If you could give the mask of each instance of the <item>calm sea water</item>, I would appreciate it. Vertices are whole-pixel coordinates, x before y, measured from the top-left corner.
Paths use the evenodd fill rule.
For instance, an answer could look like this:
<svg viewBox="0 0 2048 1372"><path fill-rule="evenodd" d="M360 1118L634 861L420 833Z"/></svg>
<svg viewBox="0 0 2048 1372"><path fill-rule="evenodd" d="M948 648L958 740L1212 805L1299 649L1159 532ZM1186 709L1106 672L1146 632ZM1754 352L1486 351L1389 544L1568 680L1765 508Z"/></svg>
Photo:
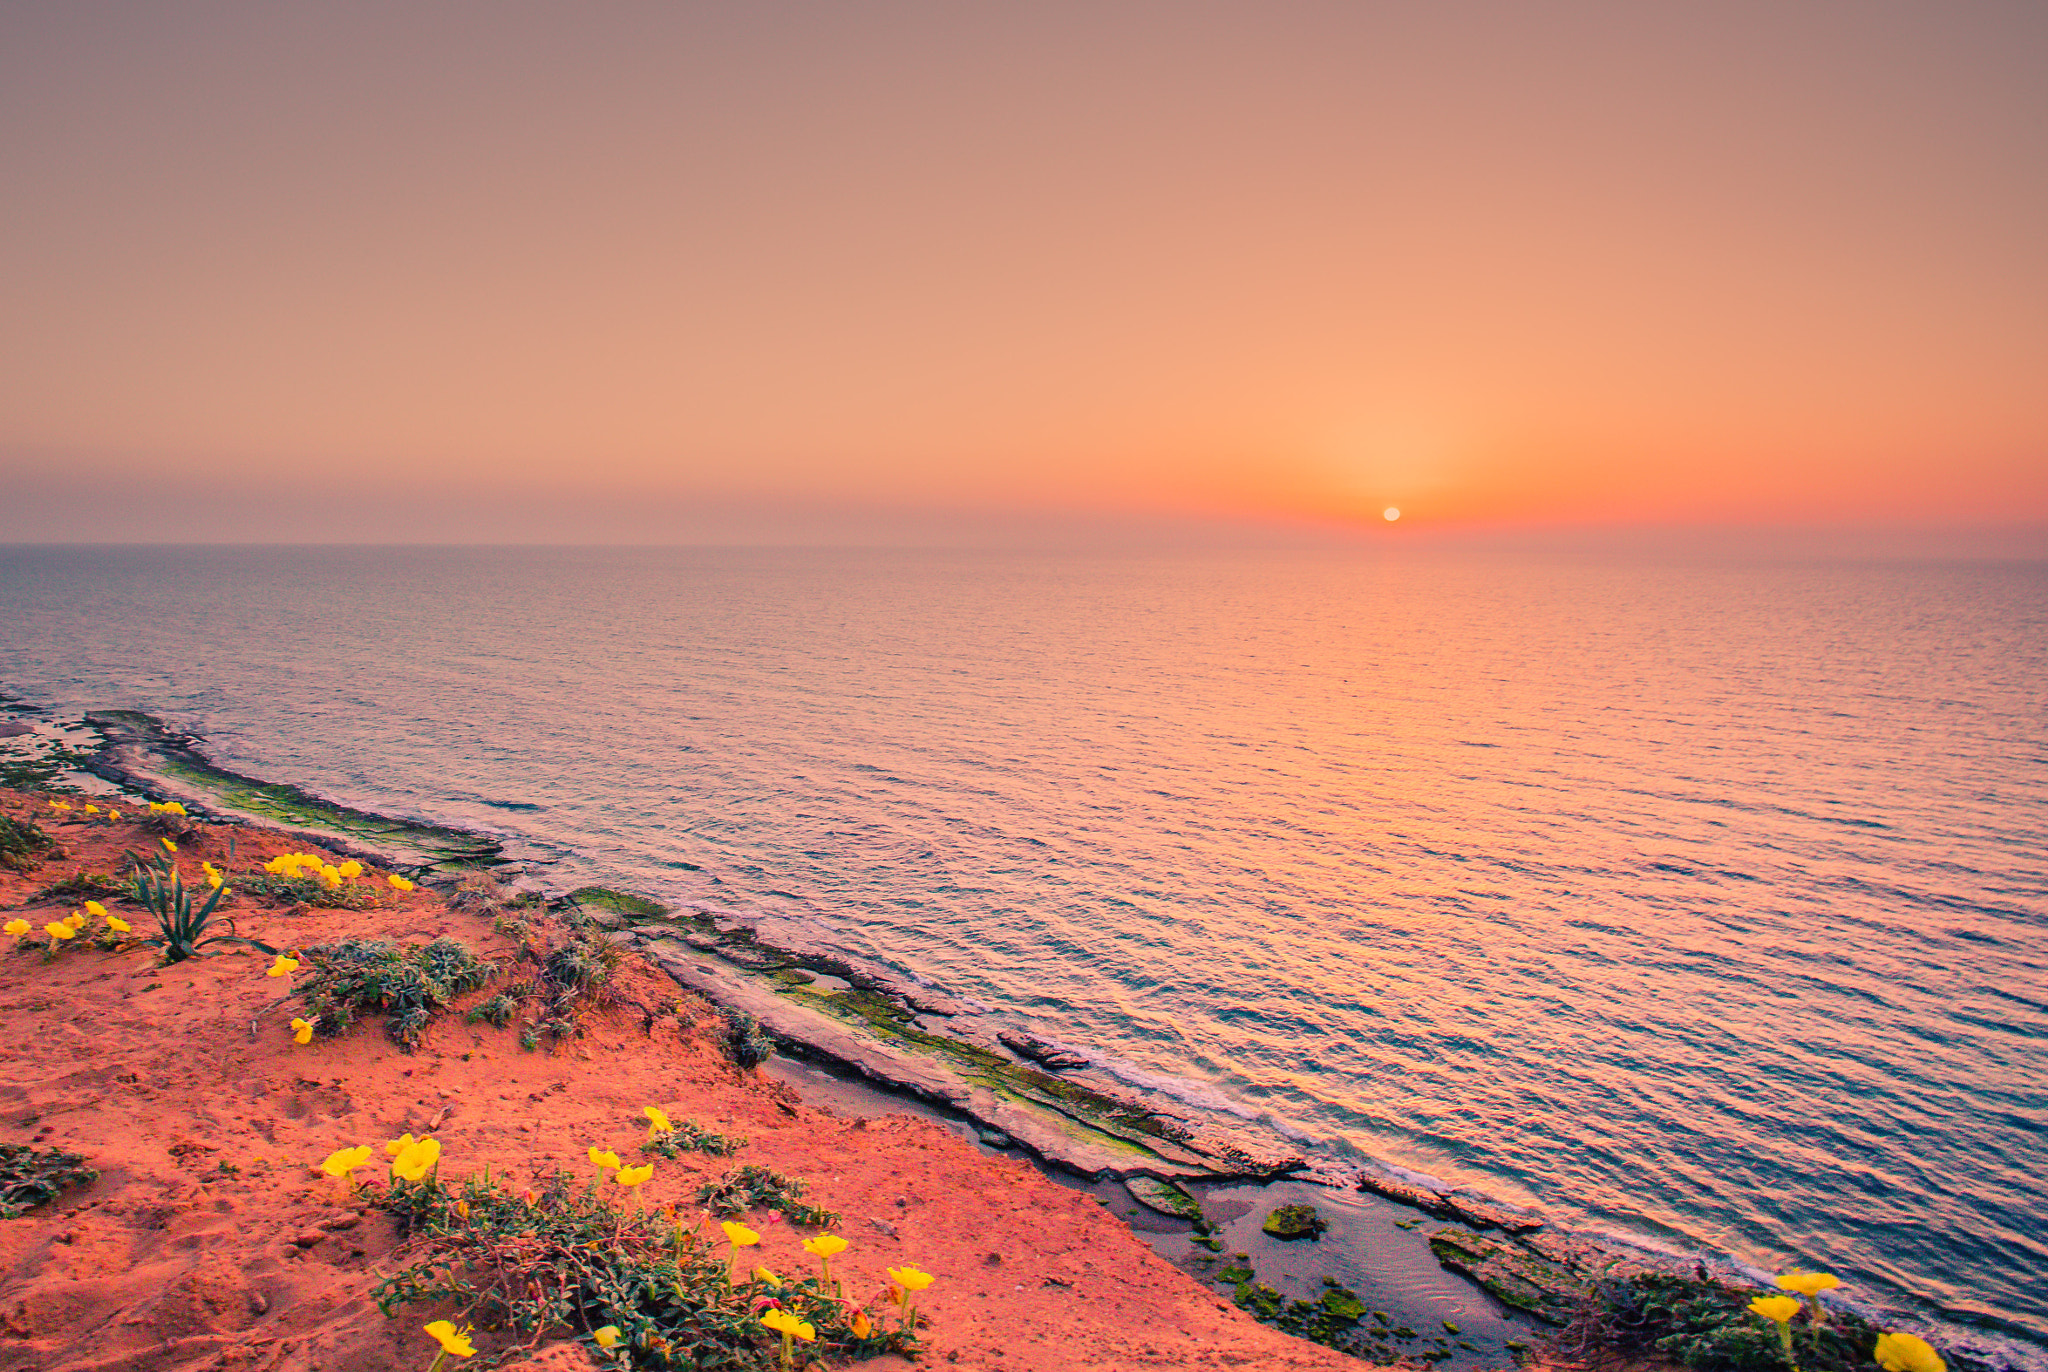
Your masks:
<svg viewBox="0 0 2048 1372"><path fill-rule="evenodd" d="M1132 1081L1265 1121L1329 1157L1386 1160L1656 1243L1841 1272L1864 1300L2020 1345L2037 1366L2048 1325L2048 568L2040 564L1747 565L1325 553L1135 559L869 551L0 549L0 685L53 707L144 707L205 731L219 760L364 806L492 829L558 859L553 882L604 881L788 920L1087 1051Z"/></svg>

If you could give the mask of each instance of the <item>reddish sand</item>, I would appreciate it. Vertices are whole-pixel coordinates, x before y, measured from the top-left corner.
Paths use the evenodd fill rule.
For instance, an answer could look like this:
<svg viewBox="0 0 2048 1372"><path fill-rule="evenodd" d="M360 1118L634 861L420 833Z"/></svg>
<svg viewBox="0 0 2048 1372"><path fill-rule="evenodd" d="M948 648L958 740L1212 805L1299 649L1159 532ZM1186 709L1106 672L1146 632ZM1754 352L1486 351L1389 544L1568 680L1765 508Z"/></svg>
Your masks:
<svg viewBox="0 0 2048 1372"><path fill-rule="evenodd" d="M253 952L160 966L151 950L107 953L73 945L42 963L40 928L76 906L21 902L74 869L115 872L122 852L154 841L136 825L55 818L38 798L0 791L0 809L42 822L67 852L31 874L0 871L0 905L38 930L33 949L0 938L0 1141L48 1144L86 1155L102 1177L21 1219L0 1222L0 1369L425 1369L433 1350L421 1326L452 1311L414 1306L387 1321L366 1296L398 1248L389 1220L344 1199L337 1183L309 1169L335 1149L431 1130L444 1142L444 1179L485 1167L518 1179L583 1166L591 1144L630 1154L644 1135L643 1105L753 1139L739 1158L811 1180L813 1201L843 1212L848 1249L833 1265L852 1292L881 1292L884 1266L916 1263L940 1278L918 1301L931 1323L920 1365L977 1369L1166 1368L1359 1369L1358 1361L1269 1331L1163 1261L1093 1200L1050 1182L1021 1160L984 1155L939 1125L905 1115L853 1122L807 1106L777 1082L739 1077L709 1040L709 1014L694 1037L663 1021L649 1037L632 1011L591 1014L588 1035L557 1052L521 1050L516 1032L441 1017L416 1055L400 1053L376 1022L300 1048L286 1026L296 1010ZM429 891L388 893L381 909L295 910L239 898L232 909L244 933L284 947L362 935L422 940L449 933L489 958L512 951L484 917L451 911ZM694 1186L733 1161L688 1156L657 1164L645 1201L694 1209ZM790 1226L756 1215L762 1261L778 1270L809 1269ZM265 831L236 827L237 872L304 845ZM665 976L635 960L621 974L623 992L653 1004L678 992ZM179 853L188 877L203 859L225 863L227 828L208 826ZM520 1367L588 1368L581 1350L561 1346ZM141 913L108 899L107 906L142 925ZM902 1369L912 1364L888 1357L861 1366ZM506 1346L484 1332L481 1350Z"/></svg>

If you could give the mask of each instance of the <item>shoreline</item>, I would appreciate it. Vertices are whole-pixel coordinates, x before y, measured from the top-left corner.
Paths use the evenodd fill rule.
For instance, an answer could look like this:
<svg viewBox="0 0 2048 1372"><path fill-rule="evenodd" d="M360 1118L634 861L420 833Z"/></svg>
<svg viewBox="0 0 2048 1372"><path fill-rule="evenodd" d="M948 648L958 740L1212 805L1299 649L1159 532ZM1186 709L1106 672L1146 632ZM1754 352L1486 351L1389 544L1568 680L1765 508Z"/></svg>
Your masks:
<svg viewBox="0 0 2048 1372"><path fill-rule="evenodd" d="M1128 1211L1182 1232L1191 1215L1203 1222L1202 1194L1245 1185L1388 1201L1406 1218L1393 1225L1446 1271L1457 1271L1504 1306L1559 1323L1573 1296L1604 1275L1708 1270L1706 1255L1659 1253L1557 1228L1535 1212L1381 1172L1320 1170L1222 1121L1165 1111L1112 1083L1070 1076L1049 1045L944 1032L961 1007L948 996L824 948L766 941L752 921L602 887L545 893L552 908L574 907L627 943L680 986L729 1011L752 1015L785 1054L895 1102L909 1100L964 1120L984 1151L1019 1150L1054 1180L1097 1193L1122 1186ZM219 767L204 757L199 740L136 711L94 711L84 720L104 741L83 768L103 780L181 802L228 822L272 829L352 856L407 868L430 884L451 884L460 871L507 866L501 844L485 835L360 811ZM1719 1281L1747 1284L1754 1275L1721 1260ZM1423 1237L1414 1223L1426 1218L1450 1226ZM1201 1280L1201 1263L1175 1262Z"/></svg>

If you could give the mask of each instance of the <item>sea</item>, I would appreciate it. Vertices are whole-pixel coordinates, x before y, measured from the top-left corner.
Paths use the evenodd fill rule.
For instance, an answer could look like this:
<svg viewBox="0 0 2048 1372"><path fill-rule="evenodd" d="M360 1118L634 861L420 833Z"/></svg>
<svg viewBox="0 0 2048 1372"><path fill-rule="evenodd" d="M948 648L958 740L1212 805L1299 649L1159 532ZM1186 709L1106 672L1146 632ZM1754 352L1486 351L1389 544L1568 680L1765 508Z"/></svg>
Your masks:
<svg viewBox="0 0 2048 1372"><path fill-rule="evenodd" d="M859 955L1077 1052L1134 1087L1280 1135L1320 1162L1401 1169L1539 1208L1561 1224L1769 1272L1797 1266L1841 1274L1850 1300L2014 1367L2048 1368L2048 572L2042 561L1863 561L1592 550L1429 549L1387 546L1209 551L226 547L0 547L0 689L57 712L139 707L199 733L217 762L360 807L496 833L558 889L596 882L746 915Z"/></svg>

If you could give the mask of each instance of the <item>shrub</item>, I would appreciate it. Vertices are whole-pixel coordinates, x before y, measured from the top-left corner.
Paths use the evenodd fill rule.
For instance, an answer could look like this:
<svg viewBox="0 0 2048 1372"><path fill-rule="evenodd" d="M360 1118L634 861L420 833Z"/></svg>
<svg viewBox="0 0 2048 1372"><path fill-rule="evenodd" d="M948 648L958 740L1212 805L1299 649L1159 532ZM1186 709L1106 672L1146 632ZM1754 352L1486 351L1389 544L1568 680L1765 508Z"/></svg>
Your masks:
<svg viewBox="0 0 2048 1372"><path fill-rule="evenodd" d="M697 1200L716 1216L735 1217L755 1209L766 1208L778 1210L796 1224L826 1227L836 1225L840 1218L838 1213L803 1204L801 1198L808 1185L803 1179L785 1177L764 1166L749 1164L729 1171L717 1181L704 1183L697 1192Z"/></svg>
<svg viewBox="0 0 2048 1372"><path fill-rule="evenodd" d="M1598 1344L1638 1354L1660 1354L1698 1372L1784 1372L1785 1359L1775 1327L1748 1310L1748 1303L1755 1292L1670 1274L1650 1273L1602 1284L1598 1294L1566 1334L1584 1345ZM1870 1363L1878 1330L1853 1312L1831 1308L1826 1323L1816 1329L1802 1313L1795 1336L1801 1372L1854 1372Z"/></svg>
<svg viewBox="0 0 2048 1372"><path fill-rule="evenodd" d="M452 1301L463 1321L501 1330L530 1345L547 1332L574 1330L588 1337L608 1325L619 1331L610 1364L643 1371L682 1367L770 1370L778 1364L774 1337L757 1316L771 1301L815 1327L812 1356L841 1362L918 1349L910 1332L884 1329L880 1317L863 1318L864 1335L853 1332L859 1308L825 1288L820 1276L773 1281L729 1278L729 1252L721 1236L685 1228L656 1211L625 1213L606 1204L595 1184L578 1191L569 1175L557 1171L530 1200L486 1175L452 1187L430 1180L397 1183L377 1200L407 1234L406 1266L374 1288L373 1298L388 1317L403 1303Z"/></svg>
<svg viewBox="0 0 2048 1372"><path fill-rule="evenodd" d="M81 869L68 876L42 889L31 899L41 901L73 902L82 900L130 894L133 884L107 873L89 873Z"/></svg>
<svg viewBox="0 0 2048 1372"><path fill-rule="evenodd" d="M243 893L290 903L301 903L311 907L357 909L375 908L379 903L375 888L363 883L347 882L331 888L316 876L308 875L291 876L266 873L255 873L235 877L236 889Z"/></svg>
<svg viewBox="0 0 2048 1372"><path fill-rule="evenodd" d="M55 842L33 821L0 815L0 868L18 871L28 871L39 865L43 856L55 848Z"/></svg>
<svg viewBox="0 0 2048 1372"><path fill-rule="evenodd" d="M18 1218L32 1208L56 1199L67 1186L88 1184L97 1179L99 1172L87 1165L83 1156L54 1149L38 1149L22 1144L0 1144L0 1219Z"/></svg>
<svg viewBox="0 0 2048 1372"><path fill-rule="evenodd" d="M743 1071L751 1070L766 1062L773 1054L773 1042L752 1016L742 1011L727 1011L724 1015L726 1029L724 1043L728 1056Z"/></svg>
<svg viewBox="0 0 2048 1372"><path fill-rule="evenodd" d="M329 1037L344 1034L363 1013L387 1012L387 1032L407 1052L417 1047L430 1020L456 996L484 985L498 970L495 964L478 958L460 942L443 936L428 944L398 944L382 939L351 939L305 949L300 959L311 967L309 977L294 991L304 1002L319 1033Z"/></svg>
<svg viewBox="0 0 2048 1372"><path fill-rule="evenodd" d="M692 1151L714 1156L730 1156L747 1145L748 1139L743 1136L728 1136L713 1132L685 1118L667 1130L653 1130L639 1151L656 1153L671 1160L675 1159L680 1151Z"/></svg>

